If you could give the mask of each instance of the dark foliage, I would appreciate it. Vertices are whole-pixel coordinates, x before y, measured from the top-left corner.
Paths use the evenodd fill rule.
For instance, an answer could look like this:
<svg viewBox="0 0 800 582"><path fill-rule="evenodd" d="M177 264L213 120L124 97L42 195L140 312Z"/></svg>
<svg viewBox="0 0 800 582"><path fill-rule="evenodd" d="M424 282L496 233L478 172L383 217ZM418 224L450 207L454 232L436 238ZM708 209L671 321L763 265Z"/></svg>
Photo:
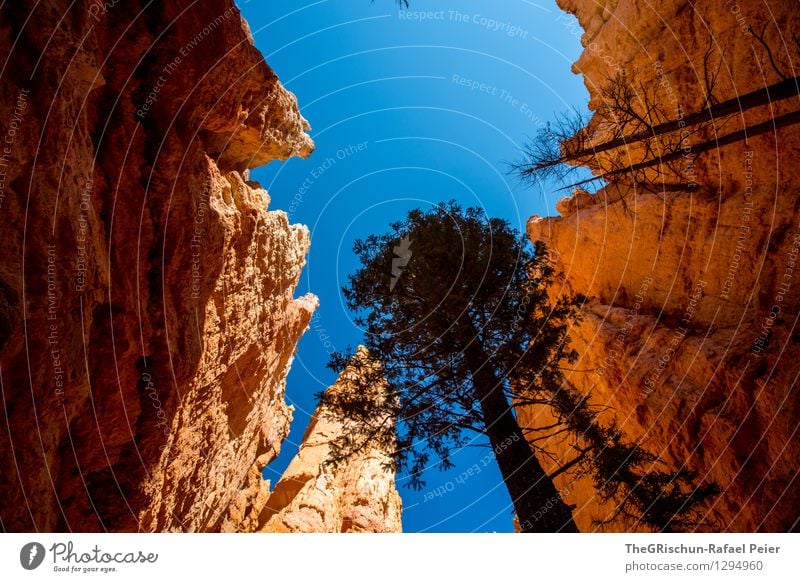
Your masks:
<svg viewBox="0 0 800 582"><path fill-rule="evenodd" d="M533 254L527 241L503 220L487 218L478 208L463 209L451 201L427 212L412 210L404 221L393 223L388 233L357 241L354 247L362 265L343 292L357 324L365 330L365 345L373 361L353 359L353 352L334 355L330 366L337 371L354 370L359 389L323 395L324 404L345 414L347 433L335 443L334 463L369 445L379 443L392 451L399 470L408 474L410 487L422 488L424 471L435 462L442 470L451 467L450 452L465 445L475 432L487 434L522 523L531 524L530 516L548 504L563 514L542 530L535 523L529 531L558 531L571 519L549 475L545 474L536 458L548 454L536 444L558 431L568 431L576 437L576 457L555 473L591 474L602 496L619 502L619 515L659 530L684 529L696 523L696 509L716 491L713 486L696 487L687 472L665 473L651 469L658 460L634 443L628 443L615 425L602 427L586 398L565 387L562 365L574 362L578 354L569 347L568 328L578 318L582 297L549 298L548 291L557 278L541 243ZM539 434L516 423L517 406L548 406L558 423ZM387 397L376 403L369 388L386 379ZM524 498L532 486L542 487L523 500L515 499L515 490ZM527 484L510 481L528 478Z"/></svg>

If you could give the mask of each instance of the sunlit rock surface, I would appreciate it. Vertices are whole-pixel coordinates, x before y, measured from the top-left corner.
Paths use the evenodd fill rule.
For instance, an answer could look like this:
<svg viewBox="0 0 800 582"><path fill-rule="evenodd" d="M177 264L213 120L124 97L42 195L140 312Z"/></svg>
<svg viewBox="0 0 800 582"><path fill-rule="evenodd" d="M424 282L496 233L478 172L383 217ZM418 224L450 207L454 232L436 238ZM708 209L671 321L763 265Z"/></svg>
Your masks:
<svg viewBox="0 0 800 582"><path fill-rule="evenodd" d="M339 414L321 405L315 412L304 436L297 456L293 459L270 495L262 514L260 532L402 532L401 513L402 503L395 486L395 472L391 457L378 444L356 453L342 464L333 467L329 462L332 442L346 429ZM350 375L357 373L351 368L344 371L328 391L354 390ZM375 398L382 398L382 386L375 386ZM355 357L360 358L367 357L367 352L361 347Z"/></svg>
<svg viewBox="0 0 800 582"><path fill-rule="evenodd" d="M731 531L783 531L796 526L800 507L798 412L800 277L797 260L800 247L798 179L794 163L800 142L797 126L785 127L701 156L694 167L696 187L664 192L626 186L610 187L591 197L581 190L556 206L562 217L529 220L529 238L546 242L565 279L557 292L588 295L582 322L570 332L581 358L567 375L571 384L584 393L592 392L594 403L608 407L603 417L616 416L627 434L661 456L670 470L685 466L722 485L723 493L709 508L703 529ZM658 92L660 101L676 111L692 112L703 105L703 65L710 35L715 65L723 59L714 93L719 101L780 81L763 47L742 29L746 25L758 31L770 21L767 38L776 43L777 31L798 30L800 14L790 2L747 2L693 5L671 0L654 4L627 0L612 2L561 0L561 7L575 14L586 31L581 40L585 48L574 69L584 75L595 108L601 86L619 68L625 68L635 81ZM567 501L576 505L575 518L582 530L591 531L595 519L608 517L613 508L600 504L590 481L558 477ZM797 97L758 108L717 123L713 130L722 134L799 107ZM552 439L547 445L558 457L553 467L575 455L569 439ZM548 424L545 412L529 409L521 417L530 426ZM777 42L773 55L779 67L787 68L790 50ZM637 528L618 521L611 529Z"/></svg>
<svg viewBox="0 0 800 582"><path fill-rule="evenodd" d="M291 225L282 211L267 211L269 194L247 177L247 168L295 155L308 156L313 146L294 96L283 88L252 43L249 31L231 0L148 2L134 0L114 3L50 1L4 3L0 11L0 42L8 59L0 87L0 133L12 140L2 159L0 286L0 372L5 420L0 436L0 528L12 531L215 531L242 520L242 511L265 498L268 483L261 481L260 469L277 454L292 415L284 400L284 382L296 345L317 303L313 295L295 299L294 292L308 250L309 234L305 226Z"/></svg>

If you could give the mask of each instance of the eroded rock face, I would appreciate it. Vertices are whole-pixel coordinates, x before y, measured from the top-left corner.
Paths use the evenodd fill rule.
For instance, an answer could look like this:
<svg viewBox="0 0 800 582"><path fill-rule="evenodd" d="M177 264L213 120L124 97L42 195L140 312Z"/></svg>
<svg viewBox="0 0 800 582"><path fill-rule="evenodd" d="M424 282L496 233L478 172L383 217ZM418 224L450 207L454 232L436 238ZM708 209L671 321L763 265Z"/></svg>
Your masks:
<svg viewBox="0 0 800 582"><path fill-rule="evenodd" d="M293 298L309 243L307 228L289 224L283 211L266 212L270 197L258 184L248 181L246 169L276 159L308 155L313 146L293 95L284 90L255 47L232 0L145 2L7 2L0 10L0 43L9 59L0 84L0 131L9 147L2 152L0 213L4 225L0 263L0 373L7 424L0 434L0 515L3 529L14 531L214 531L241 520L249 507L265 500L268 484L260 479L260 469L275 456L288 431L291 412L284 402L284 381L295 347L317 303L314 297Z"/></svg>
<svg viewBox="0 0 800 582"><path fill-rule="evenodd" d="M627 434L661 457L672 470L685 466L722 486L723 492L709 508L704 528L731 531L783 531L797 526L800 486L795 478L800 447L797 432L800 335L796 327L800 304L800 226L797 219L800 202L797 173L787 161L796 158L800 135L795 125L701 156L695 167L696 188L659 193L623 184L606 188L593 197L580 191L557 206L563 217L529 220L528 236L546 242L565 277L559 292L587 295L583 321L570 332L580 357L568 381L581 392L593 394L594 403L611 406L605 417L615 416ZM701 14L682 1L651 4L631 1L605 2L563 0L561 6L575 14L586 31L582 41L586 48L576 65L596 103L599 88L617 66L635 73L644 86L666 91L660 77L667 76L684 111L691 111L703 103L697 76L702 74L708 29L720 44L726 60L717 85L717 99L726 99L777 81L757 43L742 31L742 20L760 30L762 23L773 20L763 2L737 2L738 14L719 4ZM608 517L612 508L601 504L590 481L558 478L567 502L576 504L575 519L584 532L593 529L593 519ZM797 30L797 11L786 3L770 3L781 30ZM769 105L724 123L724 132L770 114ZM548 446L565 460L572 458L571 441L553 439ZM546 413L531 409L521 416L529 425L547 425ZM777 104L775 111L799 107L797 98ZM785 67L786 54L776 49L776 61Z"/></svg>
<svg viewBox="0 0 800 582"><path fill-rule="evenodd" d="M792 91L759 101L760 106L752 106L746 95L796 75L797 41L786 41L800 26L800 14L791 4L772 0L693 4L674 0L652 3L629 0L559 0L560 7L576 16L584 32L580 38L584 49L572 70L581 75L590 94L589 109L601 112L614 78L626 79L634 94L628 105L654 125L667 120L685 120L708 105L735 99L734 116L717 116L703 129L703 125L684 125L671 137L649 142L656 151L663 140L680 148L692 142L691 156L681 156L662 168L667 182L694 183L713 194L727 196L747 187L744 166L751 168L761 187L798 183L795 170L779 160L797 157L799 144L793 137L797 131L773 131L772 121L798 109L798 99ZM642 161L640 142L630 142L621 150L600 152L584 160L594 169L608 171L620 163ZM751 129L746 137L719 149L711 149L693 160L701 142L724 139L746 127ZM595 114L589 123L591 142L583 146L598 145L610 137L603 116ZM577 36L579 32L565 15L564 31ZM627 115L618 107L610 117L620 120ZM755 126L767 122L766 133L756 133ZM649 118L644 112L655 107ZM755 36L763 37L766 48Z"/></svg>
<svg viewBox="0 0 800 582"><path fill-rule="evenodd" d="M359 452L342 464L334 467L325 462L330 459L331 443L344 431L344 423L338 414L321 405L314 414L303 438L300 449L271 493L261 514L259 531L283 533L294 532L402 532L401 515L402 502L395 488L395 473L391 460L386 451L377 446ZM348 390L353 388L348 376L354 371L348 368L328 391ZM356 357L367 357L364 349L360 348ZM375 396L381 398L381 387L377 386Z"/></svg>

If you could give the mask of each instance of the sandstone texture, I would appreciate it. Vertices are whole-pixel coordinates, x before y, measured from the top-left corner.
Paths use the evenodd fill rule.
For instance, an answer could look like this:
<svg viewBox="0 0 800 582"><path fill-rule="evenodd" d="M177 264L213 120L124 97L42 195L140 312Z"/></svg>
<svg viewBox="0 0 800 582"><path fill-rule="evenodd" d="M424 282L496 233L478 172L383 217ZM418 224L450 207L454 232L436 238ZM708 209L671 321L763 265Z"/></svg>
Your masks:
<svg viewBox="0 0 800 582"><path fill-rule="evenodd" d="M4 225L0 256L0 375L4 413L0 444L0 529L10 531L213 531L241 528L267 500L269 484L261 479L261 468L277 455L292 415L284 400L284 381L298 341L318 301L311 295L295 299L294 292L310 243L307 228L289 224L285 212L268 210L269 194L248 178L247 169L277 159L308 155L314 147L293 95L284 89L253 44L248 30L232 0L153 2L52 1L4 3L0 9L0 44L5 63L0 84L0 216Z"/></svg>
<svg viewBox="0 0 800 582"><path fill-rule="evenodd" d="M621 181L592 195L580 189L557 205L562 217L532 218L527 225L531 241L545 241L564 279L556 293L582 293L588 297L581 322L570 331L580 359L568 374L569 383L607 409L602 415L617 418L627 435L661 457L667 469L688 468L724 489L709 507L702 530L741 531L785 531L797 528L800 503L798 415L800 267L800 184L791 160L797 159L800 136L797 126L788 126L699 156L694 169L695 187L661 191ZM760 31L765 23L778 68L787 68L799 48L775 40L800 26L800 14L792 3L751 1L695 5L675 0L660 2L560 0L561 7L576 15L583 29L583 52L574 69L583 75L596 110L602 85L619 68L624 68L645 88L659 93L661 103L673 101L688 113L703 105L703 64L709 49L721 65L714 96L720 101L780 81L763 47L744 26ZM559 482L582 530L592 531L594 520L608 517L612 508L599 502L591 482L561 475ZM797 97L718 120L712 130L725 133L800 106ZM547 445L562 461L573 457L572 440L553 438ZM520 418L529 425L547 425L544 411L529 409ZM595 172L604 170L603 153L590 165ZM610 529L637 529L636 524L618 524Z"/></svg>
<svg viewBox="0 0 800 582"><path fill-rule="evenodd" d="M315 412L303 437L299 452L290 464L270 495L260 517L259 531L280 533L297 532L303 533L320 532L401 532L401 500L395 488L395 471L391 457L379 447L371 447L356 453L345 461L334 466L330 463L331 443L346 429L343 419L335 412L321 405ZM350 374L356 373L348 368L328 391L354 390ZM382 386L375 386L375 398L381 398ZM355 357L367 357L364 349L360 348Z"/></svg>

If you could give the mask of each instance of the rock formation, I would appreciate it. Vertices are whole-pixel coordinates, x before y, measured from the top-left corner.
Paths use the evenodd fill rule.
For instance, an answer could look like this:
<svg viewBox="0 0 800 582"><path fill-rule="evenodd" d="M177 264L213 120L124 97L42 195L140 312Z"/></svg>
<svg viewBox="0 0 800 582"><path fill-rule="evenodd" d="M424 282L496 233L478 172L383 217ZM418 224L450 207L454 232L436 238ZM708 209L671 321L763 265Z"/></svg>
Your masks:
<svg viewBox="0 0 800 582"><path fill-rule="evenodd" d="M338 414L326 408L323 403L315 412L303 437L300 449L270 495L261 514L259 532L401 532L401 500L395 488L395 474L391 457L378 446L361 451L340 464L330 464L331 443L345 430L345 424ZM352 368L344 371L329 391L353 390L351 375L356 372ZM382 386L375 386L375 398L382 398ZM355 357L366 358L368 353L360 347Z"/></svg>
<svg viewBox="0 0 800 582"><path fill-rule="evenodd" d="M800 142L799 126L788 126L698 155L693 170L693 185L665 191L621 181L592 195L580 190L557 206L562 217L529 220L528 237L546 242L565 280L558 293L582 293L588 297L581 323L571 330L574 346L581 356L567 377L572 386L593 396L595 404L610 406L604 417L616 416L625 432L662 457L668 468L687 467L722 486L723 492L709 508L704 529L732 531L784 531L796 527L800 503L798 413L800 278L797 261L800 249L800 180L789 160L796 159ZM788 70L798 48L779 44L779 31L798 30L800 14L787 3L740 2L703 6L672 0L655 4L628 0L560 0L561 7L576 15L585 32L582 39L584 50L574 69L583 75L595 110L601 105L601 88L621 68L678 115L703 108L705 96L704 62L721 63L713 94L717 101L726 100L781 80L766 50L750 31L765 31L778 70ZM599 502L590 481L560 476L560 484L582 530L591 531L594 519L607 517L612 508ZM800 101L796 96L715 121L710 131L721 135L798 108ZM553 438L547 445L564 460L571 458L571 441ZM546 425L543 411L530 409L521 418L531 425ZM595 172L603 167L604 153L590 163Z"/></svg>
<svg viewBox="0 0 800 582"><path fill-rule="evenodd" d="M214 531L243 518L243 508L265 499L267 486L259 470L276 455L288 431L292 411L284 403L284 381L293 353L317 303L315 296L293 297L309 244L307 228L289 224L283 211L268 212L269 195L248 177L247 169L271 160L308 155L313 146L293 95L282 87L255 47L233 0L154 2L53 1L4 3L0 11L0 44L6 57L0 85L0 213L4 226L0 264L0 375L5 416L0 436L0 529L11 531Z"/></svg>

